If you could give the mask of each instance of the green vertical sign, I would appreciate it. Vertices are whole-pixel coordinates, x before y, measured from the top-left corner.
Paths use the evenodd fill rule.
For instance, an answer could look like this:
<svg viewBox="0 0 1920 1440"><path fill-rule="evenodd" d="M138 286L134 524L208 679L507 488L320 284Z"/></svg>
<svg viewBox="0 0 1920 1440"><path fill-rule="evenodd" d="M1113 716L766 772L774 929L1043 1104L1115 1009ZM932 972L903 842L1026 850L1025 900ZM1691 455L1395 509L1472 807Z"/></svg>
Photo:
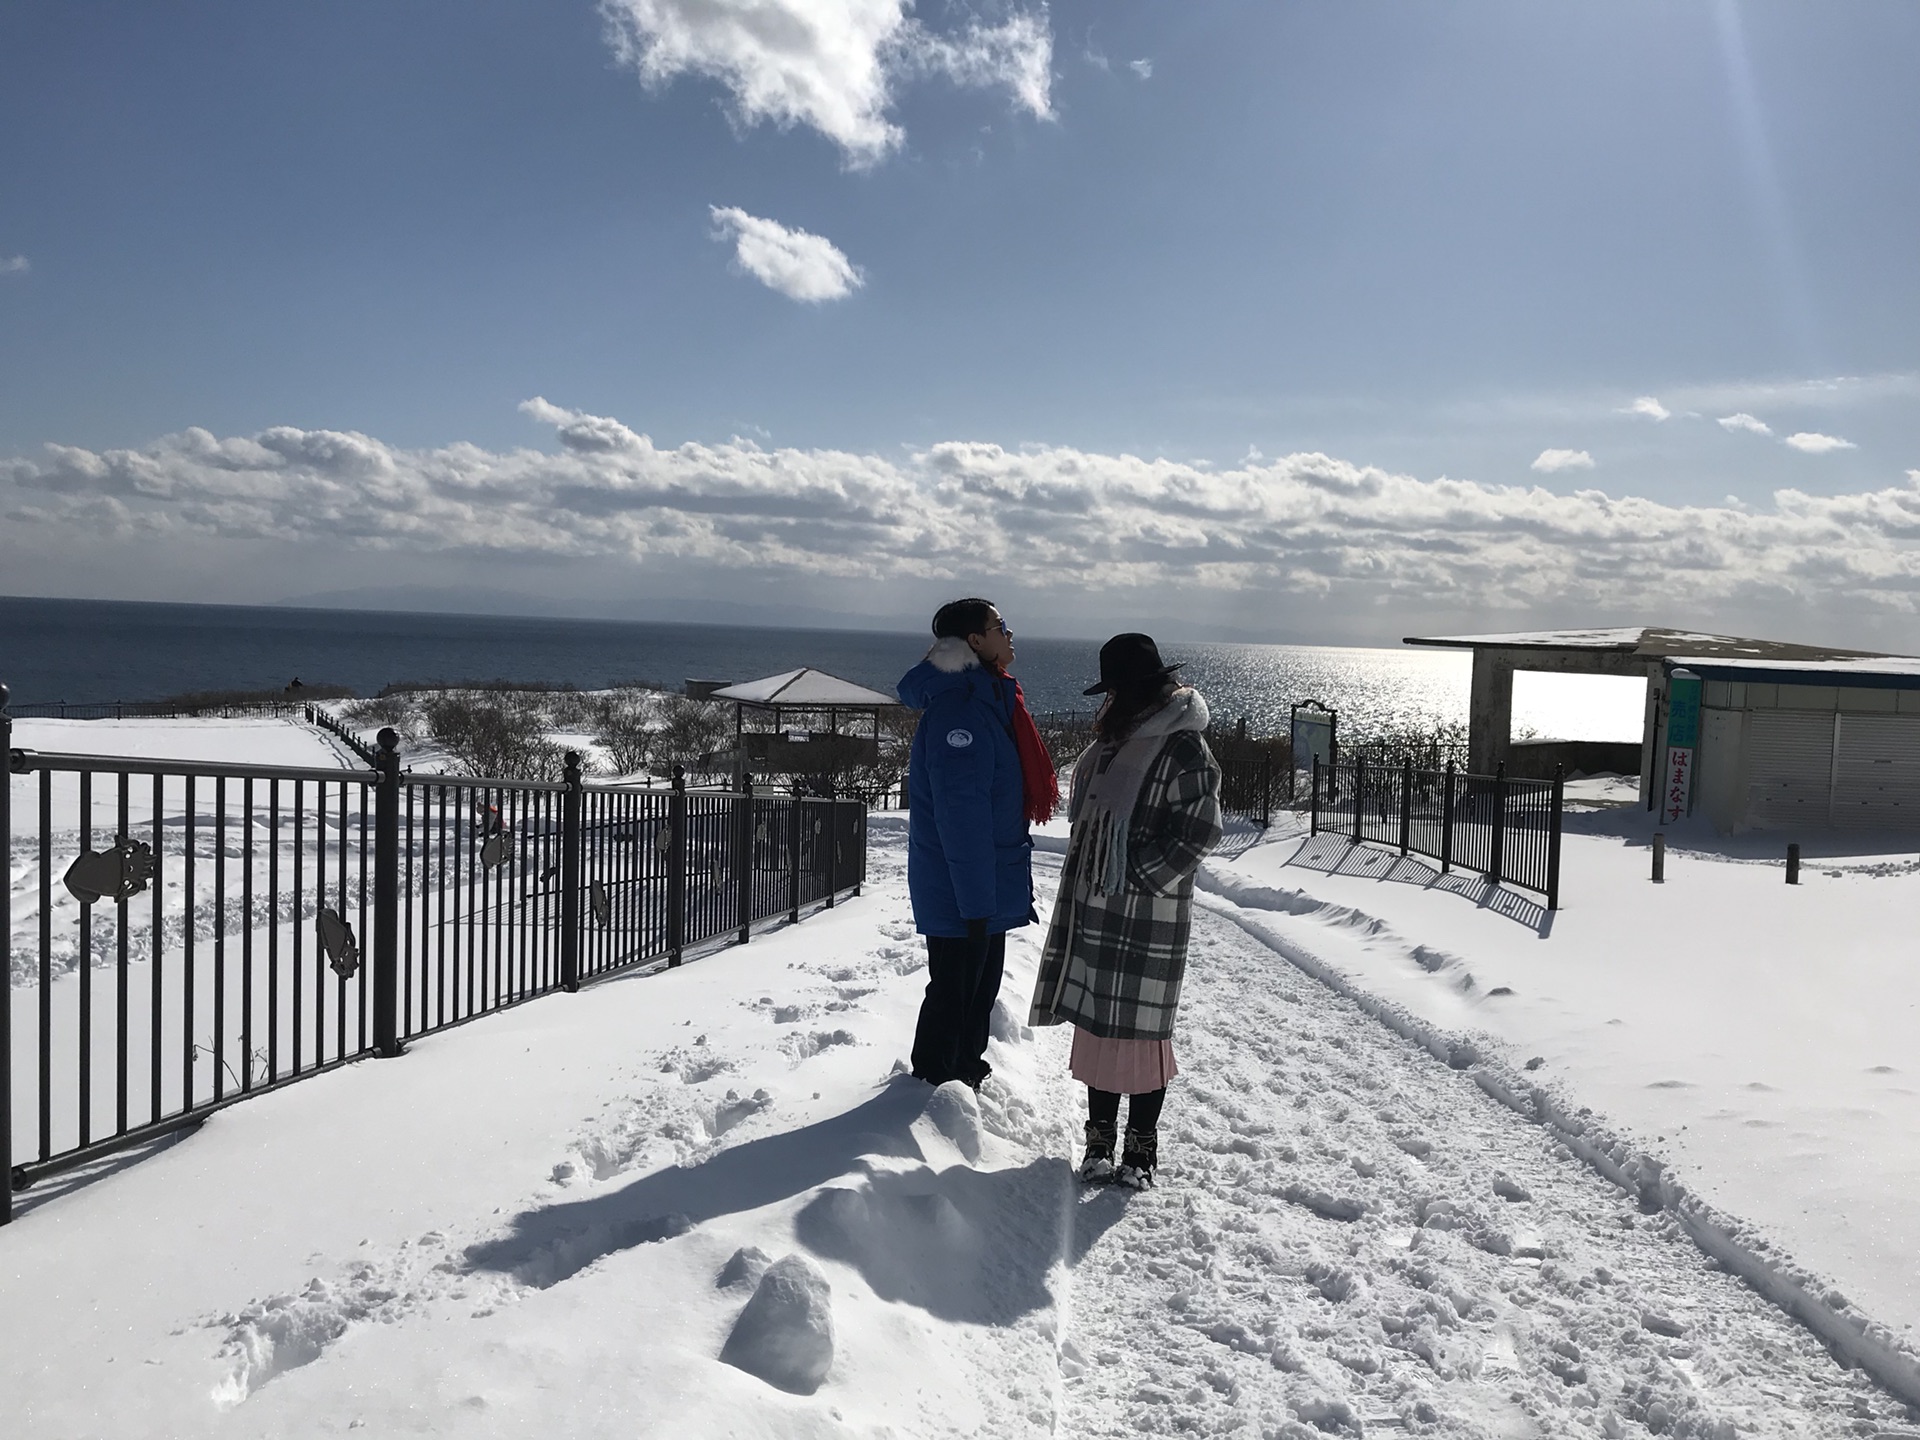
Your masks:
<svg viewBox="0 0 1920 1440"><path fill-rule="evenodd" d="M1676 671L1669 676L1666 753L1662 776L1660 813L1663 823L1676 823L1690 812L1693 776L1696 765L1702 692L1702 681L1690 672Z"/></svg>

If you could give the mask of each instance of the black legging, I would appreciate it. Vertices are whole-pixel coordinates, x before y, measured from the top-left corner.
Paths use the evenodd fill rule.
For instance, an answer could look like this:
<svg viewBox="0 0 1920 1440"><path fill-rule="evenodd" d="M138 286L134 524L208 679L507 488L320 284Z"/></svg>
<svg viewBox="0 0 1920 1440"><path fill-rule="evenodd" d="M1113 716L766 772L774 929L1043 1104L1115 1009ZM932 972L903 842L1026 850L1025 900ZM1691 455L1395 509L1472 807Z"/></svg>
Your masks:
<svg viewBox="0 0 1920 1440"><path fill-rule="evenodd" d="M1153 1091L1134 1094L1129 1098L1128 1129L1137 1133L1155 1133L1166 1094L1165 1086ZM1088 1103L1089 1121L1117 1129L1121 1094L1088 1087Z"/></svg>

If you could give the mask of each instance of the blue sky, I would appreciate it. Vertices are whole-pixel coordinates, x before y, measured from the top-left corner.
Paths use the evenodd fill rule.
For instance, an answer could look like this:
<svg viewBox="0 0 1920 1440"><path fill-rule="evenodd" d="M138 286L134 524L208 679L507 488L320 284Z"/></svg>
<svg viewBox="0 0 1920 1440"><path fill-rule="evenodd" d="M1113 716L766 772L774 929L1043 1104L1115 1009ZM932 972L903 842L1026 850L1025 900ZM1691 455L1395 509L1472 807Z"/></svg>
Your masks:
<svg viewBox="0 0 1920 1440"><path fill-rule="evenodd" d="M816 4L809 0L10 6L0 21L0 570L0 591L246 600L411 581L605 609L671 593L795 600L884 618L952 587L997 586L1075 627L1124 611L1285 638L1387 638L1439 615L1462 624L1633 618L1920 643L1920 561L1910 541L1920 493L1920 9L1906 3L1317 3ZM880 488L849 502L849 473Z"/></svg>

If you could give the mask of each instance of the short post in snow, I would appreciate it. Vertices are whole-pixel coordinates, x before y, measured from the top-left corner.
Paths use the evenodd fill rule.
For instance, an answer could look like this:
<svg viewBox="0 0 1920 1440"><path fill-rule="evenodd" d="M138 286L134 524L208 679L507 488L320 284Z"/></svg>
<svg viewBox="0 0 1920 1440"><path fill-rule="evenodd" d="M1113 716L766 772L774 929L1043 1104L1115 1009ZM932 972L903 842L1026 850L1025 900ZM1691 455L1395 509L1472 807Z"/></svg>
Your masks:
<svg viewBox="0 0 1920 1440"><path fill-rule="evenodd" d="M687 833L688 805L684 767L677 763L673 766L669 804L667 896L667 939L670 968L680 966L684 958L686 895L688 854Z"/></svg>
<svg viewBox="0 0 1920 1440"><path fill-rule="evenodd" d="M1313 756L1311 763L1310 794L1310 836L1317 835L1318 831L1320 786L1320 772L1321 762L1318 756Z"/></svg>
<svg viewBox="0 0 1920 1440"><path fill-rule="evenodd" d="M1654 832L1652 844L1652 882L1658 884L1664 883L1664 876L1666 852L1666 838L1664 832Z"/></svg>
<svg viewBox="0 0 1920 1440"><path fill-rule="evenodd" d="M738 920L738 941L743 945L749 942L751 932L755 835L755 809L752 775L744 769L740 775L741 801L737 822L736 864Z"/></svg>
<svg viewBox="0 0 1920 1440"><path fill-rule="evenodd" d="M1399 847L1400 854L1404 859L1409 854L1412 805L1412 784L1413 772L1412 759L1410 754L1403 759L1401 793Z"/></svg>
<svg viewBox="0 0 1920 1440"><path fill-rule="evenodd" d="M1493 783L1493 812L1490 842L1490 861L1488 878L1496 884L1500 883L1503 877L1504 850L1506 819L1506 788L1505 765L1503 760L1497 765Z"/></svg>
<svg viewBox="0 0 1920 1440"><path fill-rule="evenodd" d="M1799 842L1790 842L1786 848L1786 883L1790 885L1798 885L1800 881L1801 857L1801 848Z"/></svg>
<svg viewBox="0 0 1920 1440"><path fill-rule="evenodd" d="M1562 820L1564 800L1564 766L1556 764L1551 795L1551 808L1547 863L1547 907L1549 911L1557 910L1561 861Z"/></svg>
<svg viewBox="0 0 1920 1440"><path fill-rule="evenodd" d="M560 856L560 968L562 989L575 994L580 989L579 960L581 944L581 880L583 849L584 788L580 752L568 751L565 756L563 775L561 847Z"/></svg>
<svg viewBox="0 0 1920 1440"><path fill-rule="evenodd" d="M1354 780L1352 798L1352 839L1355 844L1359 843L1362 837L1362 826L1366 788L1365 783L1365 766L1364 751L1356 752L1354 764Z"/></svg>
<svg viewBox="0 0 1920 1440"><path fill-rule="evenodd" d="M1272 767L1272 753L1270 749L1263 749L1261 763L1261 814L1260 825L1263 830L1270 826L1273 794Z"/></svg>
<svg viewBox="0 0 1920 1440"><path fill-rule="evenodd" d="M398 935L399 887L399 811L400 763L397 751L399 735L392 727L383 727L377 735L374 856L374 904L372 945L373 1023L375 1051L382 1058L394 1058L404 1053L399 1030L399 993L401 970Z"/></svg>
<svg viewBox="0 0 1920 1440"><path fill-rule="evenodd" d="M0 1226L12 1219L13 1162L12 1157L12 1124L11 987L10 983L0 986ZM0 885L0 936L11 936L11 873L10 780L12 772L11 719L7 710L9 690L0 684L0 873L9 877L8 883Z"/></svg>
<svg viewBox="0 0 1920 1440"><path fill-rule="evenodd" d="M1442 804L1440 865L1442 873L1450 873L1452 863L1455 796L1455 763L1450 758L1446 764L1443 781L1444 790Z"/></svg>

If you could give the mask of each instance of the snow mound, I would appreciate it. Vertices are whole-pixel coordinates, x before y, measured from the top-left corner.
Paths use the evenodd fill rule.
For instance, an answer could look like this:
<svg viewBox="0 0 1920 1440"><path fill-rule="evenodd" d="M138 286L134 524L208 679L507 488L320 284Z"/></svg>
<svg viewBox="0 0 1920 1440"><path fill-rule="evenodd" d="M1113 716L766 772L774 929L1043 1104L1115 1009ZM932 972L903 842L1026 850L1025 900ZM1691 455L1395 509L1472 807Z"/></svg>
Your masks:
<svg viewBox="0 0 1920 1440"><path fill-rule="evenodd" d="M813 1394L821 1385L834 1360L834 1332L831 1309L831 1288L825 1276L808 1259L793 1253L768 1268L736 1321L719 1358L779 1389L798 1394Z"/></svg>
<svg viewBox="0 0 1920 1440"><path fill-rule="evenodd" d="M928 1102L924 1115L939 1132L949 1140L970 1163L979 1163L983 1144L980 1105L975 1093L961 1081L949 1081L938 1088Z"/></svg>
<svg viewBox="0 0 1920 1440"><path fill-rule="evenodd" d="M749 1245L737 1249L716 1275L715 1289L729 1289L745 1285L757 1285L772 1264L771 1257L758 1247Z"/></svg>

